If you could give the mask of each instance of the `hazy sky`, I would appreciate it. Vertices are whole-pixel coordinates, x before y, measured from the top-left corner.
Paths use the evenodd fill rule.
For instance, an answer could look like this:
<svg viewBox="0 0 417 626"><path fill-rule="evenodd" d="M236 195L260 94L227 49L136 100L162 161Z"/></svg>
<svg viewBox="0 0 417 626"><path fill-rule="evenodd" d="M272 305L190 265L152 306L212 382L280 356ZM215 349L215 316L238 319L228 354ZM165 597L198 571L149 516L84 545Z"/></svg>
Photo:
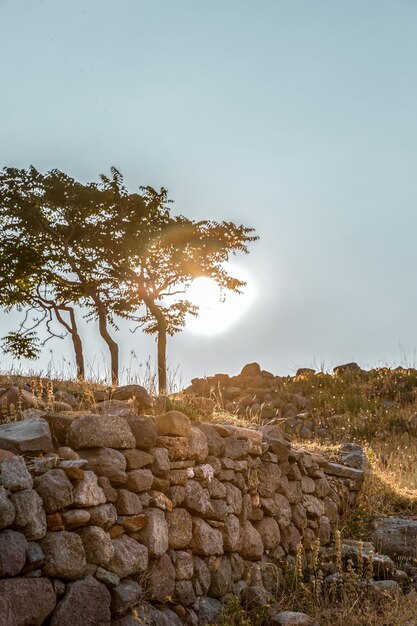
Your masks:
<svg viewBox="0 0 417 626"><path fill-rule="evenodd" d="M170 368L179 368L183 382L194 376L223 371L238 372L245 362L256 360L265 368L277 373L293 372L295 367L357 361L365 367L414 359L417 342L417 152L417 3L412 0L148 0L0 0L1 91L0 96L0 166L35 166L41 170L59 167L82 181L95 180L114 163L124 174L130 190L142 184L167 187L178 211L190 217L229 219L255 227L261 239L240 262L250 274L258 295L244 317L226 333L207 337L186 332L169 342ZM125 364L132 348L141 362L154 352L154 341L125 331L121 339ZM87 327L90 363L103 363L103 349L100 339L92 341L93 327ZM67 352L63 341L50 344L57 367ZM1 317L2 330L11 328L16 319ZM45 367L50 354L33 366ZM1 356L3 368L11 361Z"/></svg>

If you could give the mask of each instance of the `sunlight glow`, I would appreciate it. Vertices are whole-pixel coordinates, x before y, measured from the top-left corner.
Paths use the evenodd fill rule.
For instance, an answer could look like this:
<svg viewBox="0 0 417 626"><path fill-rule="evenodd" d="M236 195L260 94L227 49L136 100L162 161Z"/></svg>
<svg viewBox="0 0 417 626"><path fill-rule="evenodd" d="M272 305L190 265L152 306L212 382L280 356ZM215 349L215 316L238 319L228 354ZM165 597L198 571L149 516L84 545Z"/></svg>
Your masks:
<svg viewBox="0 0 417 626"><path fill-rule="evenodd" d="M186 329L196 334L211 335L221 333L228 329L246 314L255 298L256 292L253 280L240 268L234 268L229 271L234 276L248 283L243 289L241 295L230 292L222 294L220 289L212 279L204 277L196 278L187 291L185 297L200 308L198 317L188 316Z"/></svg>

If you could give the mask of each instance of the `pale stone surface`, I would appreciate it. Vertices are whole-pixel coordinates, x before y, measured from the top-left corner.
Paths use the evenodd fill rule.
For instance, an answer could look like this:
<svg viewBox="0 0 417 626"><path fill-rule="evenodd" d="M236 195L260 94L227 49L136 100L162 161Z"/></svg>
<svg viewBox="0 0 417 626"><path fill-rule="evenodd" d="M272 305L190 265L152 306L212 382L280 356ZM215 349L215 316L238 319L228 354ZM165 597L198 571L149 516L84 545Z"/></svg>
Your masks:
<svg viewBox="0 0 417 626"><path fill-rule="evenodd" d="M152 472L148 469L136 469L138 470L127 471L127 479L125 483L125 488L131 491L138 493L147 491L151 488L153 480L153 476Z"/></svg>
<svg viewBox="0 0 417 626"><path fill-rule="evenodd" d="M143 450L149 450L155 446L157 438L157 432L153 418L149 416L134 416L126 418L133 435L134 435L136 446L131 446Z"/></svg>
<svg viewBox="0 0 417 626"><path fill-rule="evenodd" d="M148 564L148 551L146 547L126 535L123 535L113 540L114 551L114 555L107 568L116 574L122 579L137 573L145 572Z"/></svg>
<svg viewBox="0 0 417 626"><path fill-rule="evenodd" d="M204 463L209 453L209 449L206 436L201 430L195 427L192 427L190 432L189 441L189 448L188 452L189 458L196 461L196 463Z"/></svg>
<svg viewBox="0 0 417 626"><path fill-rule="evenodd" d="M121 449L135 447L136 442L128 423L123 417L91 414L87 414L79 417L72 423L69 430L68 441L69 445L75 449L103 447Z"/></svg>
<svg viewBox="0 0 417 626"><path fill-rule="evenodd" d="M32 477L27 469L23 457L17 457L19 456L8 459L5 459L0 462L0 482L4 487L6 489L10 491L14 491L31 488L33 485Z"/></svg>
<svg viewBox="0 0 417 626"><path fill-rule="evenodd" d="M75 505L85 507L91 507L106 503L106 498L104 492L98 484L96 475L91 471L86 471L84 474L84 478L78 482L74 488L73 496Z"/></svg>
<svg viewBox="0 0 417 626"><path fill-rule="evenodd" d="M192 480L188 480L185 486L185 504L191 513L197 514L206 517L210 517L213 513L213 508L210 502L208 495L199 482Z"/></svg>
<svg viewBox="0 0 417 626"><path fill-rule="evenodd" d="M185 414L178 411L169 411L169 412L156 416L155 421L158 435L176 436L188 438L191 430L191 423L189 418Z"/></svg>
<svg viewBox="0 0 417 626"><path fill-rule="evenodd" d="M44 567L44 573L52 578L70 579L69 580L80 578L83 574L86 563L85 555L81 539L77 534L66 531L48 532L46 536L41 542L41 546L45 556Z"/></svg>
<svg viewBox="0 0 417 626"><path fill-rule="evenodd" d="M17 454L27 452L48 452L53 451L53 447L50 429L48 423L42 418L36 417L28 419L0 425L0 448Z"/></svg>
<svg viewBox="0 0 417 626"><path fill-rule="evenodd" d="M110 593L105 585L101 583L91 576L84 578L68 585L64 596L60 601L54 612L51 622L51 626L97 626L109 626L111 617L110 610Z"/></svg>
<svg viewBox="0 0 417 626"><path fill-rule="evenodd" d="M414 557L416 552L417 530L417 520L397 517L389 517L385 518L378 518L373 521L373 530L371 536L372 541L380 552L393 556L397 555Z"/></svg>
<svg viewBox="0 0 417 626"><path fill-rule="evenodd" d="M249 560L258 560L262 557L264 549L262 539L259 533L248 520L242 527L242 547L240 553L243 558Z"/></svg>
<svg viewBox="0 0 417 626"><path fill-rule="evenodd" d="M21 528L27 539L32 540L39 540L45 536L47 527L46 515L41 498L34 489L26 489L12 494L10 499L14 506L16 513L14 523L17 527Z"/></svg>
<svg viewBox="0 0 417 626"><path fill-rule="evenodd" d="M122 485L126 480L126 468L127 464L125 456L120 451L110 448L102 447L104 448L96 448L81 450L79 452L80 457L88 461L88 468L94 472L98 476L103 476L109 478L112 483L116 485Z"/></svg>
<svg viewBox="0 0 417 626"><path fill-rule="evenodd" d="M190 545L191 548L196 554L206 556L219 554L223 554L223 538L220 530L213 528L203 520L197 517L193 517L193 536Z"/></svg>
<svg viewBox="0 0 417 626"><path fill-rule="evenodd" d="M41 475L34 478L34 488L43 501L44 508L46 513L50 514L63 509L71 505L73 501L73 491L71 483L62 469L52 469Z"/></svg>
<svg viewBox="0 0 417 626"><path fill-rule="evenodd" d="M105 567L114 556L114 547L111 539L108 533L100 527L94 526L89 526L80 530L79 532L85 553L87 562L96 564Z"/></svg>
<svg viewBox="0 0 417 626"><path fill-rule="evenodd" d="M142 543L147 547L150 556L162 556L168 549L168 527L164 512L162 510L155 508L147 508L144 512L148 520L147 525L137 533L137 536Z"/></svg>
<svg viewBox="0 0 417 626"><path fill-rule="evenodd" d="M115 506L111 503L107 503L98 506L89 508L88 512L90 515L90 523L93 525L99 526L107 530L114 524L116 523L118 515Z"/></svg>
<svg viewBox="0 0 417 626"><path fill-rule="evenodd" d="M270 614L271 624L279 626L319 626L318 622L304 613L299 612L285 611L277 611L277 609L271 609Z"/></svg>
<svg viewBox="0 0 417 626"><path fill-rule="evenodd" d="M166 519L168 530L168 540L169 548L177 550L188 546L192 538L192 518L189 512L183 508L175 508L170 512L166 512Z"/></svg>
<svg viewBox="0 0 417 626"><path fill-rule="evenodd" d="M280 531L277 521L272 517L265 517L257 523L256 521L255 527L261 537L263 545L265 550L273 550L279 543L281 538L280 535Z"/></svg>
<svg viewBox="0 0 417 626"><path fill-rule="evenodd" d="M138 495L135 493L126 489L117 489L117 498L115 504L117 511L118 515L136 515L142 512L142 504Z"/></svg>
<svg viewBox="0 0 417 626"><path fill-rule="evenodd" d="M41 626L52 612L56 604L56 596L51 582L46 578L17 578L0 580L0 626Z"/></svg>

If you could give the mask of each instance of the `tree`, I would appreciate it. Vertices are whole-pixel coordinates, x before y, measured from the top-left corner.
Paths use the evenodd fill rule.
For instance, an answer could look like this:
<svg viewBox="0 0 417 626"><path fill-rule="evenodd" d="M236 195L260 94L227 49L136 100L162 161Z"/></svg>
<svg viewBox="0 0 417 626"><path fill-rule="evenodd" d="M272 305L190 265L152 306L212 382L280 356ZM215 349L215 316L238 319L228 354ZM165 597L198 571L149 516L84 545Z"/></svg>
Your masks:
<svg viewBox="0 0 417 626"><path fill-rule="evenodd" d="M157 334L157 360L159 393L165 393L167 386L166 357L167 337L180 331L185 326L187 314L198 315L198 308L190 303L184 296L193 279L203 276L213 279L221 288L239 293L245 283L230 275L225 265L233 254L239 252L248 253L248 244L258 238L253 233L253 229L242 226L238 226L231 222L193 221L181 216L170 218L162 232L148 240L147 245L142 247L130 262L130 273L123 268L123 275L128 277L128 291L137 303L143 302L146 306L146 313L136 318L148 334ZM166 203L166 191L160 201ZM176 301L170 302L174 296Z"/></svg>
<svg viewBox="0 0 417 626"><path fill-rule="evenodd" d="M14 242L19 242L18 260L22 266L33 251L30 268L33 273L28 284L16 284L17 290L9 283L9 289L17 298L9 304L24 305L19 300L37 291L37 305L49 312L53 311L60 323L76 338L75 318L69 303L88 307L87 319L98 319L100 334L110 350L112 382L117 385L119 368L118 345L109 331L109 326L116 328L115 315L129 315L129 304L110 274L111 264L123 255L123 243L133 239L139 241L141 232L148 226L153 207L139 194L128 194L124 187L121 175L113 167L110 178L102 177L101 183L82 184L56 169L42 174L32 167L27 170L5 168L0 176L0 225L2 233L3 259L5 246L12 250ZM40 284L47 285L47 296L41 297L36 287ZM63 311L69 313L69 320L63 319ZM27 277L30 273L26 268L23 275Z"/></svg>

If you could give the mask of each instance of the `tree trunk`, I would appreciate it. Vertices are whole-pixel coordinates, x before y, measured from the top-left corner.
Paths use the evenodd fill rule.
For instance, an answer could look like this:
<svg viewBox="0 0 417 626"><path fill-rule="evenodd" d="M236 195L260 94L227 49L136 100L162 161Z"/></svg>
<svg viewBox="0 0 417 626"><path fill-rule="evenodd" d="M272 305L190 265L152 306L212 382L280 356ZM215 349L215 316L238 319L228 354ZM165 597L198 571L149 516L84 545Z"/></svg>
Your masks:
<svg viewBox="0 0 417 626"><path fill-rule="evenodd" d="M167 389L167 373L166 362L167 340L167 324L163 312L159 306L155 304L155 301L147 295L143 294L143 301L157 322L158 333L157 340L157 353L158 375L158 389L160 394L166 393Z"/></svg>
<svg viewBox="0 0 417 626"><path fill-rule="evenodd" d="M167 337L165 319L162 325L158 320L157 352L158 370L158 384L159 394L164 394L167 390L167 378L166 359Z"/></svg>
<svg viewBox="0 0 417 626"><path fill-rule="evenodd" d="M99 331L101 336L108 346L110 352L111 372L111 377L113 386L118 386L119 370L119 350L117 342L115 342L109 333L107 327L107 311L105 305L99 301L97 303L97 308L99 323Z"/></svg>
<svg viewBox="0 0 417 626"><path fill-rule="evenodd" d="M69 306L52 305L54 311L57 319L67 330L71 336L75 355L77 375L77 379L81 380L85 380L85 369L83 349L82 341L78 331L74 309ZM68 313L70 318L70 323L68 324L61 315L61 311L64 311Z"/></svg>

